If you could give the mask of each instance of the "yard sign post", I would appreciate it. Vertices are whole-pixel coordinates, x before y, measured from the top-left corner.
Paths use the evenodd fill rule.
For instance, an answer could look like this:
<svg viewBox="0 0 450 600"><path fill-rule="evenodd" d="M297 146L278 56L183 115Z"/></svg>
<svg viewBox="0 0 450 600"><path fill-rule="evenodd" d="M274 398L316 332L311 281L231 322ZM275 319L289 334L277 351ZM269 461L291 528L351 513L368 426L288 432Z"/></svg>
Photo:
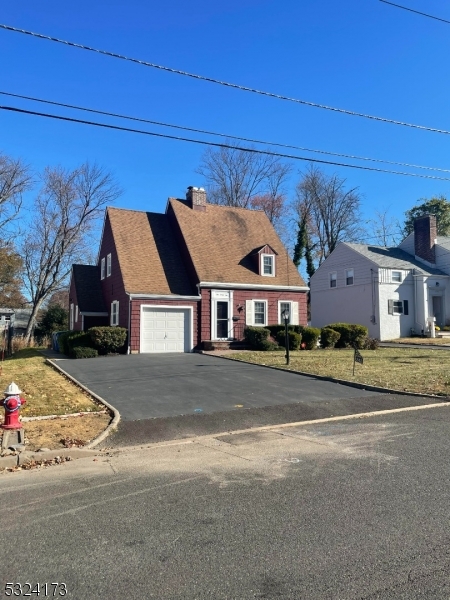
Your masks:
<svg viewBox="0 0 450 600"><path fill-rule="evenodd" d="M354 352L353 371L353 377L355 374L355 363L357 362L361 364L363 364L363 357L360 353L355 344L354 348Z"/></svg>

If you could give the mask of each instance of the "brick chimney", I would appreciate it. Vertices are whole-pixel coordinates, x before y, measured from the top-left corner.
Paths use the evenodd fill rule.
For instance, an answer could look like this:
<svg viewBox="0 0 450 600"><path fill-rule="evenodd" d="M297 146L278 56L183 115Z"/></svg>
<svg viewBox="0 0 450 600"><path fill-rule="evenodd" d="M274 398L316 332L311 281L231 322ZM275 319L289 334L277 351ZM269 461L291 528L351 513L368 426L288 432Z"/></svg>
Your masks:
<svg viewBox="0 0 450 600"><path fill-rule="evenodd" d="M436 215L425 214L414 220L414 233L415 255L419 258L431 264L435 264L435 246L437 235Z"/></svg>
<svg viewBox="0 0 450 600"><path fill-rule="evenodd" d="M206 209L207 202L205 189L200 187L200 188L189 186L186 193L186 198L190 206L194 210L205 211Z"/></svg>

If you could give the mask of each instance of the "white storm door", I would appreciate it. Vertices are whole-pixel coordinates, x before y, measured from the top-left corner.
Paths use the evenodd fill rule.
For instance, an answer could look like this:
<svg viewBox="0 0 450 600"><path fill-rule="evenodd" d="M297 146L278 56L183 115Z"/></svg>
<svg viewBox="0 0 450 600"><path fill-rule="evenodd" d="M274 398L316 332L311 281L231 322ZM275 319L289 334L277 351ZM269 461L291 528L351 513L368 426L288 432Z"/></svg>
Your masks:
<svg viewBox="0 0 450 600"><path fill-rule="evenodd" d="M189 309L147 307L143 307L141 317L142 321L141 326L141 353L190 352L189 344L190 332Z"/></svg>
<svg viewBox="0 0 450 600"><path fill-rule="evenodd" d="M211 294L211 339L216 340L227 340L233 338L232 303L233 295L233 291L217 291L213 290Z"/></svg>

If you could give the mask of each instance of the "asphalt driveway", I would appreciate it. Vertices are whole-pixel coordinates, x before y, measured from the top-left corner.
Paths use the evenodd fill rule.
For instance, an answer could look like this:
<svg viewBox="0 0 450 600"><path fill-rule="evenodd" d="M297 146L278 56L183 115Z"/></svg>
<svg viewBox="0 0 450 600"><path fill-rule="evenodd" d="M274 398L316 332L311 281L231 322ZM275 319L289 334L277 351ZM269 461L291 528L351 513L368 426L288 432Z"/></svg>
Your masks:
<svg viewBox="0 0 450 600"><path fill-rule="evenodd" d="M145 354L73 360L57 359L58 366L118 409L123 421L133 421L201 414L209 415L241 409L254 409L299 404L303 406L305 414L332 415L395 407L429 403L430 399L421 399L405 396L390 396L389 406L385 403L386 394L367 391L292 373L231 361L209 355L187 354Z"/></svg>

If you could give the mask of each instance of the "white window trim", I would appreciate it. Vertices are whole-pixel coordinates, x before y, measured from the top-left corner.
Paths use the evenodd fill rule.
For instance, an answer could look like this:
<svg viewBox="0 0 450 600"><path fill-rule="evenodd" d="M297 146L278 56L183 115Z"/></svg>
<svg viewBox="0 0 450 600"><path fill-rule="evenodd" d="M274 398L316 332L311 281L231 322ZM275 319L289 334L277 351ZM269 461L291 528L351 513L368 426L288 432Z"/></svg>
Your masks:
<svg viewBox="0 0 450 600"><path fill-rule="evenodd" d="M271 277L275 277L275 255L273 254L264 253L260 255L260 272L262 276ZM265 273L264 272L264 257L270 257L272 260L272 272L271 274Z"/></svg>
<svg viewBox="0 0 450 600"><path fill-rule="evenodd" d="M400 270L392 270L391 273L391 282L394 283L402 283L403 281L403 272ZM400 280L395 280L394 277L394 273L399 273L400 275Z"/></svg>
<svg viewBox="0 0 450 600"><path fill-rule="evenodd" d="M76 305L75 308L75 321L77 324L78 320L79 312L78 305Z"/></svg>
<svg viewBox="0 0 450 600"><path fill-rule="evenodd" d="M268 301L264 299L254 299L250 302L252 302L252 316L253 326L260 327L258 326L263 327L267 326L268 322ZM256 323L255 320L255 304L256 302L263 303L264 305L264 323Z"/></svg>
<svg viewBox="0 0 450 600"><path fill-rule="evenodd" d="M345 282L346 286L353 286L354 284L355 277L354 274L354 268L349 268L345 270ZM348 276L348 272L352 271L352 277L353 281L351 284L347 283Z"/></svg>
<svg viewBox="0 0 450 600"><path fill-rule="evenodd" d="M337 272L329 272L329 287L330 289L334 289L337 288ZM336 282L336 285L334 286L331 285L332 280L332 275L335 275L334 281Z"/></svg>
<svg viewBox="0 0 450 600"><path fill-rule="evenodd" d="M118 300L114 300L111 304L111 308L110 323L111 326L118 326L119 322L119 302ZM115 316L116 318L114 320L114 308L112 307L115 307Z"/></svg>
<svg viewBox="0 0 450 600"><path fill-rule="evenodd" d="M106 273L106 277L112 276L111 275L111 254L110 252L107 256L107 262Z"/></svg>
<svg viewBox="0 0 450 600"><path fill-rule="evenodd" d="M72 330L73 330L74 326L74 305L72 302L70 305L70 322L69 329Z"/></svg>
<svg viewBox="0 0 450 600"><path fill-rule="evenodd" d="M102 258L101 261L101 280L105 279L105 258Z"/></svg>

